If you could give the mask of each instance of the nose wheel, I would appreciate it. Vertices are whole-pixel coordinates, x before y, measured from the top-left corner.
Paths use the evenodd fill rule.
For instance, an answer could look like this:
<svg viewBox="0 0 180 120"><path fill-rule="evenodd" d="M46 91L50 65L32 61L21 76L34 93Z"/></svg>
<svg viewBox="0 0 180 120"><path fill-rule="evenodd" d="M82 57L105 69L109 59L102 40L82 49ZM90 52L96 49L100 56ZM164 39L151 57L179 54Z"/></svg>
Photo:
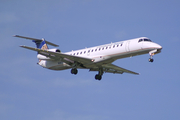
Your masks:
<svg viewBox="0 0 180 120"><path fill-rule="evenodd" d="M153 62L155 60L152 58L154 54L151 54L149 60L149 62Z"/></svg>
<svg viewBox="0 0 180 120"><path fill-rule="evenodd" d="M155 59L149 58L149 62L153 62L154 60Z"/></svg>

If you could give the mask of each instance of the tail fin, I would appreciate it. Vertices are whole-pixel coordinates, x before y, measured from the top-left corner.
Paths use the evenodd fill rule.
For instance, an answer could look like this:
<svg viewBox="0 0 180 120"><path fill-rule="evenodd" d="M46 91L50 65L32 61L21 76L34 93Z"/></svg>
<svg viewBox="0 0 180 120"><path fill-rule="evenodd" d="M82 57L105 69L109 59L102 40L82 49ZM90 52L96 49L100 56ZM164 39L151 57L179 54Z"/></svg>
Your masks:
<svg viewBox="0 0 180 120"><path fill-rule="evenodd" d="M49 49L48 48L48 47L45 40L43 38L42 41L33 40L34 43L35 41L37 48L45 50Z"/></svg>
<svg viewBox="0 0 180 120"><path fill-rule="evenodd" d="M48 48L47 44L57 47L59 46L53 43L49 42L42 38L43 39L39 39L27 37L16 35L14 37L22 38L30 40L32 40L33 43L34 41L38 49L47 50ZM39 50L38 50L35 48L30 47L26 46L19 46L21 47L36 51L37 51L37 55L38 53L37 58L38 56L39 61L38 65L40 63L41 59L40 60L39 58L46 59L50 59L45 56L41 54L39 54Z"/></svg>

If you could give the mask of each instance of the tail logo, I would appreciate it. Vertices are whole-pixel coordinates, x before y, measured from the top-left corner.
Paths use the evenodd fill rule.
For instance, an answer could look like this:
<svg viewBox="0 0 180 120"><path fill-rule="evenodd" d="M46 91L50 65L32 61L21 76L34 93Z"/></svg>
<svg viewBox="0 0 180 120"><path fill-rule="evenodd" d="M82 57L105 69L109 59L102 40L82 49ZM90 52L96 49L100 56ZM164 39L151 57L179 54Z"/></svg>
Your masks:
<svg viewBox="0 0 180 120"><path fill-rule="evenodd" d="M48 48L47 44L45 44L40 48L43 50L49 49Z"/></svg>

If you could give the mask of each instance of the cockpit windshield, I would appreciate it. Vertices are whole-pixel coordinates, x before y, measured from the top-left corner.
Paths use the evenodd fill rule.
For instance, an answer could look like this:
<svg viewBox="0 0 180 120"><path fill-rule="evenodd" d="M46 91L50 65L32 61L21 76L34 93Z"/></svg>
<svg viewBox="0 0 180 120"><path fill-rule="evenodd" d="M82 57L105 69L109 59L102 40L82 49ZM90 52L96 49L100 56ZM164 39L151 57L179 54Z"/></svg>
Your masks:
<svg viewBox="0 0 180 120"><path fill-rule="evenodd" d="M149 39L145 38L143 39L139 39L138 43L139 42L146 41L151 42L153 42Z"/></svg>
<svg viewBox="0 0 180 120"><path fill-rule="evenodd" d="M144 39L144 41L147 41L152 42L150 39Z"/></svg>

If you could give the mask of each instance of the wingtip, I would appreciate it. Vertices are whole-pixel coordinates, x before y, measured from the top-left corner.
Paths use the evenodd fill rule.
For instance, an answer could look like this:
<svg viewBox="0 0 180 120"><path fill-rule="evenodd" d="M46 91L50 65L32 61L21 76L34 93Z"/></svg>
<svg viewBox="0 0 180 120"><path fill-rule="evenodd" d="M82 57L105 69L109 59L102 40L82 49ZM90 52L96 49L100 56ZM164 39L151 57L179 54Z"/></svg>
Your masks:
<svg viewBox="0 0 180 120"><path fill-rule="evenodd" d="M20 35L13 35L13 37L18 37Z"/></svg>
<svg viewBox="0 0 180 120"><path fill-rule="evenodd" d="M18 47L25 47L25 45L21 45Z"/></svg>

